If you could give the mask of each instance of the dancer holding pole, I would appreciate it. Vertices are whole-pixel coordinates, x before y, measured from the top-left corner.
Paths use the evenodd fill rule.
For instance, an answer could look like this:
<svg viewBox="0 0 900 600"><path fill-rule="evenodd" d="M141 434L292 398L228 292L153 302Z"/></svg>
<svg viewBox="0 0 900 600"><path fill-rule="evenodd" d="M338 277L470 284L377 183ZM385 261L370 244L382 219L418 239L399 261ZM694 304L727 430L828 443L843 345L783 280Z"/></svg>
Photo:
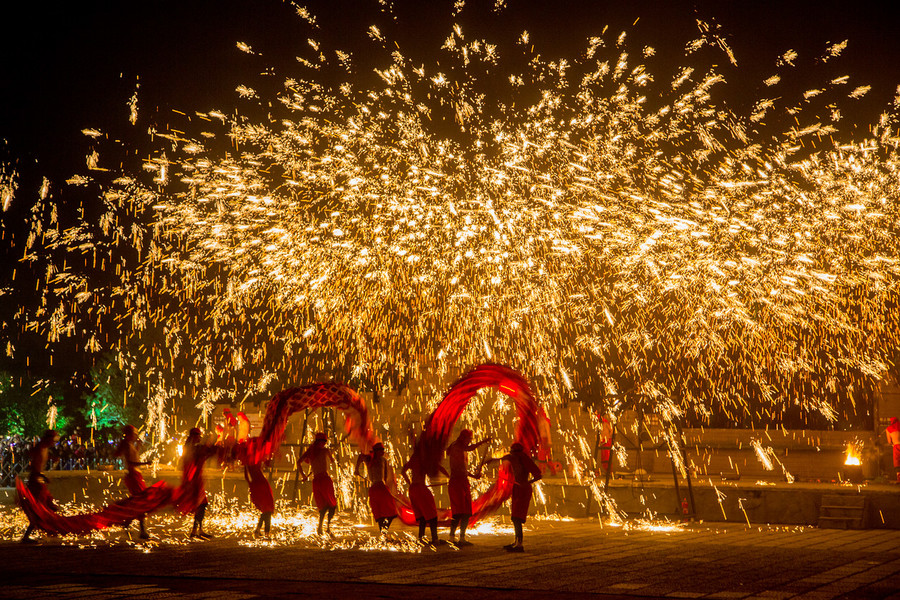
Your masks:
<svg viewBox="0 0 900 600"><path fill-rule="evenodd" d="M440 543L437 532L437 511L434 496L426 482L426 474L421 456L421 449L417 446L412 455L402 469L402 474L408 485L409 495L415 517L419 525L418 541L424 544L424 533L427 525L430 529L432 546ZM447 475L443 467L438 466L439 471ZM407 475L407 471L411 472L411 478Z"/></svg>
<svg viewBox="0 0 900 600"><path fill-rule="evenodd" d="M466 538L466 531L473 512L471 490L469 478L478 476L471 474L468 469L467 453L475 450L482 445L491 441L490 436L472 445L473 432L469 429L463 429L455 441L448 446L447 453L450 468L449 483L449 493L452 518L450 528L450 540L455 542L455 532L459 526L459 546L468 546L472 544ZM476 471L480 471L480 464Z"/></svg>
<svg viewBox="0 0 900 600"><path fill-rule="evenodd" d="M532 484L542 478L540 469L525 451L522 443L516 442L511 445L510 452L501 459L509 465L513 475L513 486L511 500L511 517L515 530L515 542L504 547L507 551L516 552L524 552L523 541L523 526L527 518L533 491Z"/></svg>
<svg viewBox="0 0 900 600"><path fill-rule="evenodd" d="M355 472L358 476L361 464L365 463L367 467L367 478L369 482L368 495L370 508L381 533L385 534L391 523L397 516L396 502L385 482L390 467L384 455L384 448L382 443L378 442L373 445L371 454L361 454L356 462Z"/></svg>
<svg viewBox="0 0 900 600"><path fill-rule="evenodd" d="M44 432L40 440L31 450L30 472L27 487L37 503L42 504L50 510L56 512L58 509L47 486L48 478L44 475L43 470L49 459L49 449L55 445L59 438L58 432L51 429ZM21 539L21 543L34 543L37 541L30 537L36 526L30 522Z"/></svg>
<svg viewBox="0 0 900 600"><path fill-rule="evenodd" d="M150 463L140 461L137 446L139 442L136 428L131 425L126 425L123 430L123 438L115 452L115 456L121 456L125 462L126 470L124 481L131 497L144 491L147 487L139 467ZM138 519L140 532L140 539L149 539L149 535L146 530L145 523L145 516L141 515Z"/></svg>
<svg viewBox="0 0 900 600"><path fill-rule="evenodd" d="M318 535L322 535L323 524L326 514L328 515L327 530L328 535L333 537L331 530L331 522L337 507L337 502L335 494L333 481L328 472L329 463L334 461L331 450L326 447L327 441L327 435L323 432L317 432L314 443L308 447L299 460L300 465L305 462L310 464L310 471L313 475L313 493L314 501L319 512L319 519L317 531ZM303 471L302 466L298 466L305 482L309 476Z"/></svg>
<svg viewBox="0 0 900 600"><path fill-rule="evenodd" d="M182 469L182 480L179 490L179 494L175 502L176 506L184 514L194 512L194 518L190 537L206 540L212 537L203 531L203 522L208 504L203 477L203 470L205 463L216 451L215 446L203 443L200 428L191 428L183 446Z"/></svg>
<svg viewBox="0 0 900 600"><path fill-rule="evenodd" d="M244 475L249 487L251 501L254 505L261 513L253 534L255 537L259 536L260 530L264 525L264 533L267 538L269 536L271 527L271 518L275 507L273 491L270 484L263 471L260 463L252 463L244 465Z"/></svg>

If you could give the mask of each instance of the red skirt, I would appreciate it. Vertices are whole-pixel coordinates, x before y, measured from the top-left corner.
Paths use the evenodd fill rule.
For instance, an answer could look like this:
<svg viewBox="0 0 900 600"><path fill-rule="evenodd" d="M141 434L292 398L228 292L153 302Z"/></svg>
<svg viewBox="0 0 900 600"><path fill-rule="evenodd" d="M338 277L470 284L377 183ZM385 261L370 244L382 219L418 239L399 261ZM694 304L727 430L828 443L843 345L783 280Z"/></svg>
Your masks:
<svg viewBox="0 0 900 600"><path fill-rule="evenodd" d="M315 475L313 479L313 495L316 506L319 511L336 507L337 503L335 494L333 481L327 473L321 473Z"/></svg>
<svg viewBox="0 0 900 600"><path fill-rule="evenodd" d="M605 473L606 472L609 471L610 466L611 450L612 449L611 440L603 440L601 447L601 467Z"/></svg>
<svg viewBox="0 0 900 600"><path fill-rule="evenodd" d="M147 487L140 471L134 470L129 470L126 474L124 480L127 489L132 496L136 495L145 490Z"/></svg>
<svg viewBox="0 0 900 600"><path fill-rule="evenodd" d="M173 497L173 501L178 511L184 514L193 513L203 504L207 502L207 498L203 481L202 474L183 481L181 485L175 491Z"/></svg>
<svg viewBox="0 0 900 600"><path fill-rule="evenodd" d="M249 483L250 498L255 507L261 512L266 513L270 513L274 512L275 505L273 492L269 483L265 477L260 471L260 476L250 478Z"/></svg>
<svg viewBox="0 0 900 600"><path fill-rule="evenodd" d="M512 518L525 522L527 518L532 496L532 485L527 485L513 484L511 504L511 514Z"/></svg>
<svg viewBox="0 0 900 600"><path fill-rule="evenodd" d="M48 487L41 478L31 477L28 482L27 487L36 503L55 513L58 509L50 492Z"/></svg>
<svg viewBox="0 0 900 600"><path fill-rule="evenodd" d="M383 482L377 482L368 488L369 503L373 516L377 520L383 518L397 517L397 513L396 504L394 499L387 487Z"/></svg>
<svg viewBox="0 0 900 600"><path fill-rule="evenodd" d="M464 516L469 516L473 514L472 506L471 489L468 477L458 477L449 479L449 494L451 506L451 513L453 517Z"/></svg>
<svg viewBox="0 0 900 600"><path fill-rule="evenodd" d="M435 502L433 494L426 484L412 484L409 489L409 496L413 509L416 520L422 520L429 521L437 518Z"/></svg>
<svg viewBox="0 0 900 600"><path fill-rule="evenodd" d="M893 446L893 464L895 468L900 468L900 444L898 444Z"/></svg>

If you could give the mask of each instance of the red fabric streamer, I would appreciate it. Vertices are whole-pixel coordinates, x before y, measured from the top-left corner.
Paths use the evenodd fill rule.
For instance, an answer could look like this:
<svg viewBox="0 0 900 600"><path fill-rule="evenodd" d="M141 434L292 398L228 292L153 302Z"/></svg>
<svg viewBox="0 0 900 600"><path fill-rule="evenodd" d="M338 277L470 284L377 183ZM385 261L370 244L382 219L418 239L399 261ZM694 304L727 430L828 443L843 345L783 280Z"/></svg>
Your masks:
<svg viewBox="0 0 900 600"><path fill-rule="evenodd" d="M180 485L173 493L172 501L176 509L183 514L194 513L207 499L204 482L203 471L206 461L217 452L218 446L202 446L198 445L189 459L186 451L182 469L182 480Z"/></svg>
<svg viewBox="0 0 900 600"><path fill-rule="evenodd" d="M17 478L16 487L19 503L32 525L50 534L56 535L73 534L83 534L94 530L107 528L113 526L124 526L133 520L159 509L172 501L173 489L164 482L159 482L126 499L107 506L98 512L81 515L63 516L53 511L43 502L36 498L22 481Z"/></svg>
<svg viewBox="0 0 900 600"><path fill-rule="evenodd" d="M282 391L273 396L268 405L259 437L249 439L243 464L259 463L272 457L280 445L283 438L287 420L293 413L301 410L328 407L339 408L344 414L345 420L344 427L351 440L359 446L361 452L367 452L375 442L374 432L369 421L366 404L353 389L343 383L334 381L307 385Z"/></svg>
<svg viewBox="0 0 900 600"><path fill-rule="evenodd" d="M139 494L147 488L146 484L140 471L134 469L127 471L124 480L126 487L131 495Z"/></svg>
<svg viewBox="0 0 900 600"><path fill-rule="evenodd" d="M404 496L398 492L392 492L395 507L395 511L399 520L407 526L413 526L417 525L417 521L411 500L406 496ZM439 516L441 526L449 524L449 517L445 517L442 510Z"/></svg>
<svg viewBox="0 0 900 600"><path fill-rule="evenodd" d="M52 510L52 497L45 485L34 491L17 479L16 485L18 502L32 525L52 535L81 534L94 530L126 525L133 520L169 505L184 514L193 513L206 499L202 474L204 462L216 451L216 446L196 448L193 459L184 462L181 485L174 489L164 482L158 482L151 486L146 487L140 474L126 476L126 484L133 494L127 498L109 505L97 512L80 515L62 516ZM138 489L142 484L144 489Z"/></svg>
<svg viewBox="0 0 900 600"><path fill-rule="evenodd" d="M515 440L523 445L525 451L533 454L539 452L549 458L550 442L550 423L543 408L537 402L526 379L518 372L506 366L497 364L484 364L478 366L455 382L436 409L427 419L424 430L419 440L423 453L423 460L426 472L430 474L436 474L453 428L466 406L479 390L485 387L495 387L514 400L517 410L518 421ZM470 524L492 513L508 499L512 492L512 477L507 465L501 465L496 482L483 494L473 501L473 511ZM450 518L450 511L444 509L439 516L442 521Z"/></svg>

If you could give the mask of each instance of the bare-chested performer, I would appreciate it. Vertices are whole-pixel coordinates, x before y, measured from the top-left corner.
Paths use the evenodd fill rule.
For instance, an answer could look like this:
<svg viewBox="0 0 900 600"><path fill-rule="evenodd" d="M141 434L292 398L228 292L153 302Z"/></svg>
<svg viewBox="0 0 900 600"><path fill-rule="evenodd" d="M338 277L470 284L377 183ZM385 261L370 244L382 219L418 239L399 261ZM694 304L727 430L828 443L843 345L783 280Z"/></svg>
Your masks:
<svg viewBox="0 0 900 600"><path fill-rule="evenodd" d="M415 517L419 525L418 541L423 544L426 525L430 528L432 545L439 544L437 529L437 511L434 496L426 482L426 474L421 455L421 450L417 447L408 461L402 468L402 474L409 487L409 496ZM443 467L437 466L441 473L447 474ZM408 470L411 474L411 479L407 474Z"/></svg>
<svg viewBox="0 0 900 600"><path fill-rule="evenodd" d="M215 446L203 443L201 429L195 427L190 430L183 447L182 466L182 480L179 490L179 496L176 502L178 509L184 514L194 512L194 519L190 537L197 537L201 539L208 539L212 537L203 531L203 522L208 504L203 479L203 470L205 463L216 451Z"/></svg>
<svg viewBox="0 0 900 600"><path fill-rule="evenodd" d="M896 478L895 483L900 484L900 420L896 417L891 417L889 426L886 429L886 435L888 444L892 447L892 453L893 463L896 473Z"/></svg>
<svg viewBox="0 0 900 600"><path fill-rule="evenodd" d="M521 443L516 442L511 445L510 452L501 459L509 464L512 472L514 481L511 502L511 517L515 530L515 543L505 546L506 550L513 552L524 552L523 541L523 526L526 521L533 491L532 484L542 478L540 469L525 451Z"/></svg>
<svg viewBox="0 0 900 600"><path fill-rule="evenodd" d="M47 486L48 479L42 471L49 459L49 452L59 439L58 433L52 429L44 432L40 440L31 450L31 459L29 471L28 489L38 504L42 504L55 513L58 509ZM36 527L30 523L21 539L21 543L33 543L37 541L29 537Z"/></svg>
<svg viewBox="0 0 900 600"><path fill-rule="evenodd" d="M355 474L359 475L360 464L365 463L367 467L367 477L370 484L368 490L369 503L373 516L379 527L380 533L385 533L397 515L396 503L385 482L390 470L390 466L384 456L384 446L379 442L373 445L371 454L361 454L356 462Z"/></svg>
<svg viewBox="0 0 900 600"><path fill-rule="evenodd" d="M310 470L313 475L313 493L314 501L319 512L318 534L322 536L323 523L326 513L328 517L327 534L332 535L330 527L337 505L333 482L328 472L329 463L334 461L331 450L326 447L327 441L327 436L323 431L316 434L314 443L308 447L299 460L301 464L305 462L310 464ZM301 465L300 469L305 482L308 478L308 474L304 472Z"/></svg>
<svg viewBox="0 0 900 600"><path fill-rule="evenodd" d="M126 467L126 473L124 480L127 489L132 496L144 491L147 487L139 467L150 463L140 461L137 445L139 442L136 428L131 425L126 425L123 430L123 438L115 452L115 456L122 456ZM150 539L145 527L145 516L139 517L140 539Z"/></svg>
<svg viewBox="0 0 900 600"><path fill-rule="evenodd" d="M463 429L458 437L447 449L450 469L449 492L452 518L450 528L450 540L455 542L455 533L458 525L460 533L458 546L467 546L472 544L466 538L466 531L473 512L471 492L469 478L477 476L468 471L467 453L475 450L483 444L490 442L492 438L486 438L477 443L471 444L473 433L470 429Z"/></svg>

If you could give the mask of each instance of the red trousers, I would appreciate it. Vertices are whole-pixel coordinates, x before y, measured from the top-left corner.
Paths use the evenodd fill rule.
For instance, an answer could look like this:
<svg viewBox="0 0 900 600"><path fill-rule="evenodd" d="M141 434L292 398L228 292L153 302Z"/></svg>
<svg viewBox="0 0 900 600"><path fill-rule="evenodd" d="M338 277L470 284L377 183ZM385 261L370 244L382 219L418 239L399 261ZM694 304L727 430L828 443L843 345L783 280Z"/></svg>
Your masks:
<svg viewBox="0 0 900 600"><path fill-rule="evenodd" d="M368 488L369 504L375 519L388 518L397 516L396 502L387 487L383 482L376 482Z"/></svg>
<svg viewBox="0 0 900 600"><path fill-rule="evenodd" d="M531 485L527 485L513 484L511 504L511 518L525 522L527 518L533 491Z"/></svg>
<svg viewBox="0 0 900 600"><path fill-rule="evenodd" d="M36 503L42 505L51 511L56 512L58 509L50 492L48 487L41 477L30 477L27 486L28 489L31 493Z"/></svg>
<svg viewBox="0 0 900 600"><path fill-rule="evenodd" d="M897 468L897 481L900 482L900 444L895 444L897 445L893 445L893 463L896 470Z"/></svg>
<svg viewBox="0 0 900 600"><path fill-rule="evenodd" d="M333 482L330 476L325 473L314 475L313 484L313 495L316 506L319 511L330 508L336 507L337 505Z"/></svg>
<svg viewBox="0 0 900 600"><path fill-rule="evenodd" d="M470 483L467 477L457 477L449 479L449 494L451 506L451 513L453 517L472 515L473 513Z"/></svg>
<svg viewBox="0 0 900 600"><path fill-rule="evenodd" d="M409 489L409 495L413 510L416 520L423 520L428 521L437 518L435 502L433 494L427 485L421 483L417 484L412 484Z"/></svg>
<svg viewBox="0 0 900 600"><path fill-rule="evenodd" d="M273 492L267 479L263 476L259 478L254 478L249 481L250 500L260 512L267 513L274 512L275 505Z"/></svg>

